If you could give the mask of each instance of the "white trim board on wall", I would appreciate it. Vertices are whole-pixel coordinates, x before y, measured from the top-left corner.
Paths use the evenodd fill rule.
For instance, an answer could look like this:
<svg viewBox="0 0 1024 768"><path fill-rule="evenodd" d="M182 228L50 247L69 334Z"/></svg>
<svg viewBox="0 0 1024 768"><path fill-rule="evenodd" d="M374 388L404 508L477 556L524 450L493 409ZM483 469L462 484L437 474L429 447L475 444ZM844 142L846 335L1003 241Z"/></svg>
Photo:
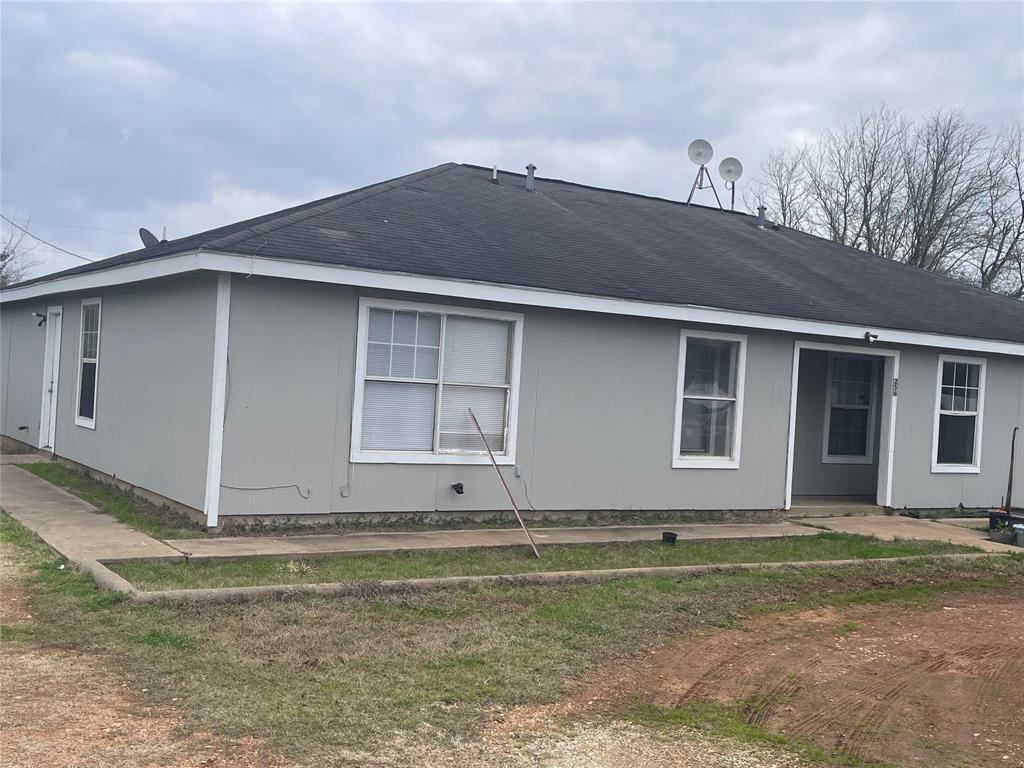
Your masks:
<svg viewBox="0 0 1024 768"><path fill-rule="evenodd" d="M223 442L227 383L227 365L231 293L231 274L220 274L218 278L217 289L210 412L207 473L204 506L208 527L216 527L219 523L219 506L221 487Z"/></svg>
<svg viewBox="0 0 1024 768"><path fill-rule="evenodd" d="M784 509L789 510L792 505L792 496L800 358L801 350L809 349L883 357L887 360L882 373L883 381L881 439L879 449L879 469L876 502L882 506L891 506L896 425L897 387L890 385L887 389L886 385L899 380L900 351L896 350L873 348L869 351L845 345L801 340L794 341L791 381L788 442L786 462L786 473Z"/></svg>
<svg viewBox="0 0 1024 768"><path fill-rule="evenodd" d="M484 301L631 316L667 319L682 322L781 331L804 335L842 338L863 344L866 332L876 336L877 342L913 345L1024 357L1024 343L987 339L980 339L742 312L689 305L671 305L593 296L534 288L358 269L333 265L197 250L78 275L69 275L0 292L0 302L15 301L69 291L78 291L151 279L197 270L264 276Z"/></svg>

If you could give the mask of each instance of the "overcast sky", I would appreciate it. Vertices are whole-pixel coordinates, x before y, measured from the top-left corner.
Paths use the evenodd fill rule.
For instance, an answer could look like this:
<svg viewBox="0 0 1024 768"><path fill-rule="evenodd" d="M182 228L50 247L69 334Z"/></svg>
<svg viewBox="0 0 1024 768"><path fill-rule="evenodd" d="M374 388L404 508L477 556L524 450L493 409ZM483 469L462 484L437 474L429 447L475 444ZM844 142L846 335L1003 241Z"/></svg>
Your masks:
<svg viewBox="0 0 1024 768"><path fill-rule="evenodd" d="M915 117L941 106L962 106L970 118L993 125L1024 111L1024 3L936 3L494 4L337 5L2 3L2 211L41 237L92 258L137 248L140 225L176 237L453 160L520 171L532 160L540 175L683 199L695 174L684 153L692 138L709 138L718 157L738 155L751 175L769 148L811 137L883 101ZM81 262L42 246L33 251L37 274Z"/></svg>

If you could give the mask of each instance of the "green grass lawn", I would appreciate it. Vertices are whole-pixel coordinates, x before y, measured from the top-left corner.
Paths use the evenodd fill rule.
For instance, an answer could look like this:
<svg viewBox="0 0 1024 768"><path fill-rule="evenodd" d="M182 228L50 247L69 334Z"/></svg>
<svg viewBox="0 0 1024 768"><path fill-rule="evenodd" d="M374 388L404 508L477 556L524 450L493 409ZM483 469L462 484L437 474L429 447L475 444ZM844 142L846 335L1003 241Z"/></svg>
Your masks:
<svg viewBox="0 0 1024 768"><path fill-rule="evenodd" d="M229 560L194 560L187 562L126 562L109 566L137 587L146 590L278 584L318 583L465 575L514 574L540 571L585 570L661 566L856 559L976 552L975 548L938 542L902 540L888 541L850 534L829 532L816 535L764 540L728 540L678 543L672 547L653 541L589 545L542 545L540 559L535 558L528 547L413 551L287 560L259 557Z"/></svg>
<svg viewBox="0 0 1024 768"><path fill-rule="evenodd" d="M59 567L64 561L12 519L0 514L0 544L23 564L28 574L23 582L31 597L32 621L0 629L4 643L82 651L122 677L146 704L168 706L181 713L185 731L214 733L227 738L257 736L266 739L266 747L293 759L319 765L360 763L346 758L347 750L373 751L399 738L444 740L473 736L485 720L503 708L558 700L570 681L604 658L635 653L702 626L729 626L754 613L855 602L903 601L907 607L932 604L950 592L999 590L1024 596L1024 558L873 563L815 569L711 574L700 578L629 578L606 583L541 586L496 586L359 599L315 597L225 605L140 605L95 588L87 576ZM851 542L833 538L837 550Z"/></svg>

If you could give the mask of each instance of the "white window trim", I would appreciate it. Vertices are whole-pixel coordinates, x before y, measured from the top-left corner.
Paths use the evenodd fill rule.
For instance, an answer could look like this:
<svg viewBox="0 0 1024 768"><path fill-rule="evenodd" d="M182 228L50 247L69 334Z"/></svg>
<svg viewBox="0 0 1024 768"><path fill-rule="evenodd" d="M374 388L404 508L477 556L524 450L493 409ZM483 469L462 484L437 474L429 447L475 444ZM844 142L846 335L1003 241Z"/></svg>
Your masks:
<svg viewBox="0 0 1024 768"><path fill-rule="evenodd" d="M451 306L363 297L359 303L355 379L350 441L350 462L357 463L420 464L435 465L490 465L490 460L486 452L444 452L363 450L361 446L364 385L366 380L366 360L370 309L413 311L506 321L513 323L513 339L510 360L511 371L509 379L505 452L493 454L498 465L515 465L524 314L469 307ZM440 383L435 407L440 408ZM439 372L443 361L439 355Z"/></svg>
<svg viewBox="0 0 1024 768"><path fill-rule="evenodd" d="M740 464L747 336L743 335L682 329L680 333L679 353L677 365L677 381L671 453L671 466L675 469L738 469ZM679 445L681 434L685 376L686 347L688 338L703 340L737 342L739 346L736 363L736 390L735 401L736 405L734 426L732 457L715 457L685 456L681 455Z"/></svg>
<svg viewBox="0 0 1024 768"><path fill-rule="evenodd" d="M936 381L936 396L934 405L933 434L931 453L931 472L939 474L979 474L981 470L981 458L987 359L949 355L939 355L938 359ZM940 408L941 404L942 380L943 366L947 362L979 365L979 389L974 440L974 461L971 465L961 464L940 464L937 457L940 417L943 413ZM954 415L959 412L945 412Z"/></svg>
<svg viewBox="0 0 1024 768"><path fill-rule="evenodd" d="M102 304L102 299L97 297L82 300L80 310L80 321L78 333L77 381L74 408L74 421L77 426L95 430L98 400L100 361L103 317ZM97 342L95 364L95 378L93 396L93 418L89 419L79 415L81 393L82 377L84 322L84 313L86 306L98 305L99 309L97 328Z"/></svg>
<svg viewBox="0 0 1024 768"><path fill-rule="evenodd" d="M865 465L872 464L874 460L874 443L878 393L878 377L879 371L878 358L867 355L839 353L829 351L827 366L828 366L825 394L825 409L822 450L822 463L835 464L854 464ZM835 357L868 359L872 363L870 385L871 400L868 408L867 441L866 456L833 455L829 453L829 442L832 408L837 407L842 408L846 407L855 408L859 406L832 405L831 395L833 372L833 361Z"/></svg>

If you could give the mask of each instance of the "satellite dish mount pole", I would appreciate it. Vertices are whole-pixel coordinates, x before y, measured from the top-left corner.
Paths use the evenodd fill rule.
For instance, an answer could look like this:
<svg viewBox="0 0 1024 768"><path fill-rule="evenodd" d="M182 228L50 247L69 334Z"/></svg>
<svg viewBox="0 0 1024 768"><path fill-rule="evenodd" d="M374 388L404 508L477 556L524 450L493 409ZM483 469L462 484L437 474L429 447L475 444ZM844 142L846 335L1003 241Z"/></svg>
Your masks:
<svg viewBox="0 0 1024 768"><path fill-rule="evenodd" d="M687 206L691 203L695 190L701 189L711 188L715 196L719 209L724 210L711 176L705 164L700 164L697 175L691 188L691 190L686 202Z"/></svg>

